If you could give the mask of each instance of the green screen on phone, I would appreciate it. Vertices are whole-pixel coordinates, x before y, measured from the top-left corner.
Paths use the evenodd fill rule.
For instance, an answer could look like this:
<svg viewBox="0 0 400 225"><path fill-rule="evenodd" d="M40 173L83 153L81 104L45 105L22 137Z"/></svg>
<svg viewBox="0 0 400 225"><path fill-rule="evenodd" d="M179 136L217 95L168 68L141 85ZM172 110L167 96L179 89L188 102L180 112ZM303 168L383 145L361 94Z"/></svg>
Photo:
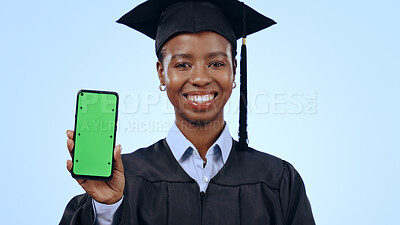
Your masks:
<svg viewBox="0 0 400 225"><path fill-rule="evenodd" d="M118 94L113 92L82 90L78 92L75 125L73 161L72 175L77 178L94 179L106 179L111 178L113 165L113 153L115 142L117 116L118 100Z"/></svg>

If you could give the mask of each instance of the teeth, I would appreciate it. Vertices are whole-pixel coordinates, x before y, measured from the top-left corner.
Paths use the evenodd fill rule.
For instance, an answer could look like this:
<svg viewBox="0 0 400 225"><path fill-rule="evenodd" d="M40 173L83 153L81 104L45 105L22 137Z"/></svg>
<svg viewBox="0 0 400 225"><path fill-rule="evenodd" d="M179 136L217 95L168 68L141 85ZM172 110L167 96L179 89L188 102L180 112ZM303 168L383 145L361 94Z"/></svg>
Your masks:
<svg viewBox="0 0 400 225"><path fill-rule="evenodd" d="M214 94L208 94L206 95L188 95L187 98L191 101L198 103L202 103L210 101L214 99Z"/></svg>

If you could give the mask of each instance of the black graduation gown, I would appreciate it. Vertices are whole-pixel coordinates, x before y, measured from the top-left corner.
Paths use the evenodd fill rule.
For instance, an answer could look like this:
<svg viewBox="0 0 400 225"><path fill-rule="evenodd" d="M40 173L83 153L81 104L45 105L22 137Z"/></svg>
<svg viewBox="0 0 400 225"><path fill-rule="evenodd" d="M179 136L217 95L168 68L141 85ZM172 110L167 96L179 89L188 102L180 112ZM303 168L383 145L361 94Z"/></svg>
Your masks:
<svg viewBox="0 0 400 225"><path fill-rule="evenodd" d="M200 193L198 185L182 168L174 157L164 138L147 148L140 149L132 153L123 155L123 161L126 179L124 199L119 209L120 219L120 224L143 225L279 225L311 225L315 224L303 182L299 174L289 163L268 154L260 152L250 148L246 150L240 150L237 142L235 141L226 163L216 176L212 178L205 193ZM77 196L70 201L66 208L60 224L65 225L69 224L80 225L93 223L92 199L88 194Z"/></svg>

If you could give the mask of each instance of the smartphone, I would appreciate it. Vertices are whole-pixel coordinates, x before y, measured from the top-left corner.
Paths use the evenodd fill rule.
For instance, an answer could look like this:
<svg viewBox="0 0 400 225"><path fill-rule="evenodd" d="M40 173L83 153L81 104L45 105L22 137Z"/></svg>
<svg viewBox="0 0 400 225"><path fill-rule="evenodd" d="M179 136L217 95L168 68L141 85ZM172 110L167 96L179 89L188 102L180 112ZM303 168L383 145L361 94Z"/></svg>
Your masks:
<svg viewBox="0 0 400 225"><path fill-rule="evenodd" d="M75 121L74 138L74 147L72 153L73 166L71 172L73 178L80 179L103 180L111 180L113 173L113 156L116 137L119 95L115 92L94 90L80 90L77 95Z"/></svg>

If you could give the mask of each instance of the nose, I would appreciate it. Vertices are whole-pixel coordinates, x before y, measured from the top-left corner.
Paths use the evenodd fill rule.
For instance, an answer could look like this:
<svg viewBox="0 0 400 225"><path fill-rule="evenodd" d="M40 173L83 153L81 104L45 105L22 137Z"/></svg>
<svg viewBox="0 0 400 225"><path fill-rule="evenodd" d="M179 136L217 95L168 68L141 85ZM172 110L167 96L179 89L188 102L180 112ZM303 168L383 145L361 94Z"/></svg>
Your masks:
<svg viewBox="0 0 400 225"><path fill-rule="evenodd" d="M212 81L212 77L207 70L208 69L205 69L201 66L197 66L192 70L192 74L190 78L190 82L192 85L200 87L205 86L211 83Z"/></svg>

